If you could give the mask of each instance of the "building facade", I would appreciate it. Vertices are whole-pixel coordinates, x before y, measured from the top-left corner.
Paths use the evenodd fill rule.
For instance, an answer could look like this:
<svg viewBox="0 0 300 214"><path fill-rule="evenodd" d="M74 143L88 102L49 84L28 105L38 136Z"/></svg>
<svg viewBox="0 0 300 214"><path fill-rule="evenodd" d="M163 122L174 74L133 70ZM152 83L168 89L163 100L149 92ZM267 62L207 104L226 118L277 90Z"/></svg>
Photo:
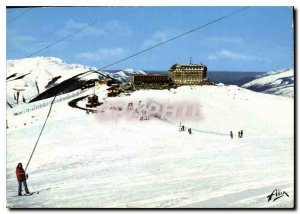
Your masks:
<svg viewBox="0 0 300 214"><path fill-rule="evenodd" d="M169 83L169 76L165 74L133 74L132 77L131 81L132 85L136 88L155 88L160 87Z"/></svg>
<svg viewBox="0 0 300 214"><path fill-rule="evenodd" d="M206 84L210 81L208 81L207 72L207 68L205 65L201 64L184 64L182 65L178 64L174 64L169 70L169 74L172 80L175 85L197 85Z"/></svg>

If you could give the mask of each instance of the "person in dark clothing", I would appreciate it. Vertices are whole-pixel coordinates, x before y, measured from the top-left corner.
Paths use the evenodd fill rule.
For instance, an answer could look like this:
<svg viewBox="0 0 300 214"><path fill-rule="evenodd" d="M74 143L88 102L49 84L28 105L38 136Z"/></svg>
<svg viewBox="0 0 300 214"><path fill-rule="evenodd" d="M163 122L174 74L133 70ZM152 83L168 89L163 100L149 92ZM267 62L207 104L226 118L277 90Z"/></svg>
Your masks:
<svg viewBox="0 0 300 214"><path fill-rule="evenodd" d="M189 134L192 134L192 131L190 127L188 130Z"/></svg>
<svg viewBox="0 0 300 214"><path fill-rule="evenodd" d="M16 171L16 175L18 182L19 186L18 187L18 195L21 196L22 190L22 183L23 183L25 190L26 193L29 194L30 194L30 193L27 186L26 179L26 175L24 170L22 166L22 163L19 163L17 166Z"/></svg>
<svg viewBox="0 0 300 214"><path fill-rule="evenodd" d="M241 136L239 131L238 134L239 139Z"/></svg>
<svg viewBox="0 0 300 214"><path fill-rule="evenodd" d="M240 135L242 139L243 136L243 130L241 130Z"/></svg>
<svg viewBox="0 0 300 214"><path fill-rule="evenodd" d="M233 133L234 132L230 131L230 136L232 140L233 138Z"/></svg>

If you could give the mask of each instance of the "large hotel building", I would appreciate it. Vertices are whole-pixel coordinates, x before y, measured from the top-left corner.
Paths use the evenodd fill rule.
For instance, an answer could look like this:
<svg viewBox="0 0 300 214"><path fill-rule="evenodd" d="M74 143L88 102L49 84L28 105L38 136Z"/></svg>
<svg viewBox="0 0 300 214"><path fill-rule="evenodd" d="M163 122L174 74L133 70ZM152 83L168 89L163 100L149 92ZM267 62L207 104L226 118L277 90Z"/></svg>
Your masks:
<svg viewBox="0 0 300 214"><path fill-rule="evenodd" d="M169 74L172 80L175 85L197 85L204 84L208 82L207 73L207 68L205 65L201 64L184 64L182 65L178 64L174 64L169 70Z"/></svg>
<svg viewBox="0 0 300 214"><path fill-rule="evenodd" d="M154 88L158 87L165 86L171 83L175 85L198 85L209 84L207 73L207 67L202 64L195 64L189 63L191 64L174 64L169 70L169 74L133 74L132 77L131 82L134 87L143 88Z"/></svg>

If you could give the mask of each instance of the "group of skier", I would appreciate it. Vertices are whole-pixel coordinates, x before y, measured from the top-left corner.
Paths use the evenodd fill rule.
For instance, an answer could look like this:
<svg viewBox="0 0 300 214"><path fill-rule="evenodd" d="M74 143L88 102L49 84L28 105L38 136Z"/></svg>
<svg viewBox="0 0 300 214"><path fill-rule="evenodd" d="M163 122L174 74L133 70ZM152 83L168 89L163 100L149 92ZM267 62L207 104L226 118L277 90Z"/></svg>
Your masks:
<svg viewBox="0 0 300 214"><path fill-rule="evenodd" d="M140 119L141 121L145 120L149 120L149 116L145 115L147 116L141 116Z"/></svg>
<svg viewBox="0 0 300 214"><path fill-rule="evenodd" d="M238 138L243 138L243 130L242 130L238 132ZM234 132L230 131L230 136L232 140L233 138L233 133Z"/></svg>
<svg viewBox="0 0 300 214"><path fill-rule="evenodd" d="M179 132L184 131L185 131L185 126L184 125L180 125L179 130ZM193 129L189 128L187 130L189 134L192 134L192 130Z"/></svg>

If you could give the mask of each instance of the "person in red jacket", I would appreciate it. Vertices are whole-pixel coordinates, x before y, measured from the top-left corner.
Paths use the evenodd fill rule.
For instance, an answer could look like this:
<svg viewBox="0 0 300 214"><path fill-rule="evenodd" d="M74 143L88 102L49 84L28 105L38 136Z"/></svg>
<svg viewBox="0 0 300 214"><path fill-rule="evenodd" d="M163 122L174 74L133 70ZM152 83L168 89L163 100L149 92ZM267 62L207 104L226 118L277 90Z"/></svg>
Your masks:
<svg viewBox="0 0 300 214"><path fill-rule="evenodd" d="M16 174L19 186L18 189L18 195L21 196L22 194L21 195L22 189L22 182L25 188L25 192L28 194L30 194L30 193L27 186L26 179L26 175L24 170L22 166L22 163L19 163L17 166L16 170Z"/></svg>

